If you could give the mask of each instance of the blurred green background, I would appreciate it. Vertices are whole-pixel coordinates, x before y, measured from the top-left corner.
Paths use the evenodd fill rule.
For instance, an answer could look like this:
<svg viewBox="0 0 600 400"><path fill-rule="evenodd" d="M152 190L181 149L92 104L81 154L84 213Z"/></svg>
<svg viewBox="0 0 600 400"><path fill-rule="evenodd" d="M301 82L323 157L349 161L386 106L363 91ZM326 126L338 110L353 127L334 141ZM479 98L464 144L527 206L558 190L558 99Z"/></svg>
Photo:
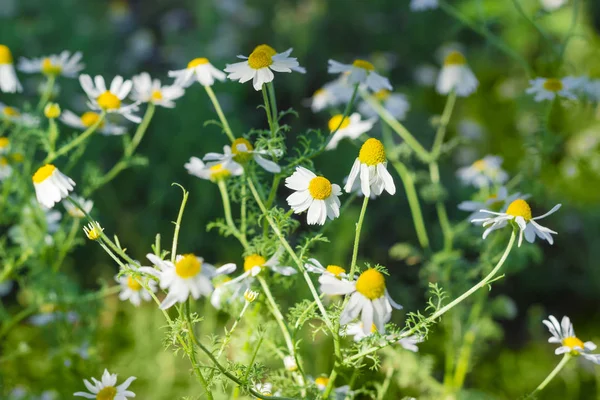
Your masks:
<svg viewBox="0 0 600 400"><path fill-rule="evenodd" d="M294 107L300 117L288 117L290 148L299 132L327 126L328 114L313 114L303 101L332 77L327 74L327 59L350 62L355 58L370 59L410 101L412 107L405 124L427 148L433 140L432 118L441 113L445 99L415 81L415 70L425 64L440 66L439 48L459 42L481 84L477 94L459 101L448 130L451 139L460 137L466 120L479 126L479 139L463 140L453 154L442 159L442 179L447 191L446 202L452 222L458 223L467 216L455 207L474 193L456 180L455 169L488 153L504 156L504 168L512 175L522 173L518 191L531 194L534 216L561 202L564 207L546 223L559 233L555 244L525 245L511 256L505 279L495 285L491 297L508 296L516 311L510 318L498 319L474 345L474 369L467 377L463 399L516 399L535 388L559 360L541 322L547 315L570 315L580 338L600 342L600 155L600 110L591 102L555 104L550 123L555 134L549 139L538 135L547 108L524 93L528 80L520 66L475 32L441 10L411 14L406 0L161 0L118 1L36 0L0 0L0 41L12 49L15 56L35 57L67 50L84 52L85 73L129 77L145 70L167 82L167 71L184 67L194 57L208 57L219 69L264 42L282 51L290 47L309 73L275 76L279 110ZM170 184L177 181L191 192L180 237L180 250L200 254L210 262L241 262L241 248L234 239L207 232L204 225L223 214L216 185L190 177L182 166L190 157L221 149L227 141L216 126L203 123L216 117L201 87L192 85L173 110L159 109L138 152L149 159L148 167L127 170L95 194L95 215L109 232L117 233L130 253L141 261L158 233L169 243L181 193ZM165 350L161 342L162 315L150 304L136 309L112 296L103 305L86 306L80 311L95 316L72 327L51 325L40 329L24 325L7 339L2 348L25 346L23 354L0 362L2 396L21 385L36 395L47 389L58 390L61 399L82 388L81 377L98 376L105 367L123 377L134 375L139 379L131 386L141 399L172 399L198 392L184 359ZM538 0L517 0L551 39L546 41L508 0L459 0L451 2L462 13L499 36L526 59L538 76L586 75L600 78L600 2L571 0L565 7L550 14L541 12ZM424 307L423 263L406 263L388 252L395 243L418 245L399 178L394 175L399 191L395 197L383 196L368 211L359 257L388 266L391 274L388 285L393 297L410 311ZM397 356L399 375L389 399L418 394L426 372L442 380L444 331L441 325L422 346L419 357L403 353ZM267 127L263 111L255 108L263 98L248 85L228 82L213 86L235 132L247 132L252 127ZM118 269L98 246L88 243L78 248L63 269L89 290L96 290L101 282L110 282ZM597 366L572 363L540 399L600 399L600 378ZM355 204L327 230L332 243L320 245L315 257L343 265L349 260L359 204ZM340 184L356 156L357 147L345 141L334 155L327 153L314 160L317 169ZM84 155L108 168L119 158L119 138L98 136ZM62 79L61 106L79 111L86 107L78 81ZM565 63L559 67L548 57L553 46L560 46L570 29L576 9L575 34L566 48ZM422 201L427 227L436 247L441 247L441 238L433 205ZM306 358L309 372L316 376L329 371L332 358L317 352ZM228 318L205 307L206 335ZM32 100L42 78L20 76ZM459 236L462 245L472 248L478 228ZM318 337L315 349L329 349L327 338ZM1 94L0 101L10 104L19 97ZM382 375L368 371L364 379L382 380ZM85 358L71 354L85 343ZM289 192L282 186L278 197L281 205ZM285 299L285 289L275 290L276 298ZM427 191L426 179L419 180L419 189ZM402 313L395 313L394 321L402 325ZM302 293L305 289L300 281L295 284ZM71 173L76 182L81 170ZM13 293L6 301L17 302Z"/></svg>

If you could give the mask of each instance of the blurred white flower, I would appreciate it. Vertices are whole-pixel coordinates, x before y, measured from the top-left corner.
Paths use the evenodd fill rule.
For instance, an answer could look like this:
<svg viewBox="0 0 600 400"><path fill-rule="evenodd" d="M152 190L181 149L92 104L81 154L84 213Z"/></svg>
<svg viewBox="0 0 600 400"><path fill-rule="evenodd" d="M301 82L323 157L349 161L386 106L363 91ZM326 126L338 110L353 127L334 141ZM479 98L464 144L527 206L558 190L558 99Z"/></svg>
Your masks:
<svg viewBox="0 0 600 400"><path fill-rule="evenodd" d="M243 174L243 167L239 164L234 162L224 163L218 163L210 165L205 164L203 161L196 157L191 157L188 163L184 165L188 173L197 177L215 182L219 180L225 179L231 176L239 176Z"/></svg>
<svg viewBox="0 0 600 400"><path fill-rule="evenodd" d="M373 193L378 196L382 193L384 189L391 195L394 195L396 190L393 178L387 170L387 163L385 151L383 144L378 139L370 138L363 144L357 157L353 165L344 189L349 194L352 190L355 180L360 177L361 189L364 195L369 196Z"/></svg>
<svg viewBox="0 0 600 400"><path fill-rule="evenodd" d="M326 275L331 276L340 279L347 279L348 276L344 268L337 265L329 265L325 267L317 260L314 258L310 258L307 263L304 264L305 269L309 272L318 274L322 276Z"/></svg>
<svg viewBox="0 0 600 400"><path fill-rule="evenodd" d="M181 70L169 71L169 77L175 77L175 85L187 88L195 82L199 82L202 86L212 86L216 80L223 81L226 79L225 73L213 66L207 58L202 57L196 58L189 62L186 68Z"/></svg>
<svg viewBox="0 0 600 400"><path fill-rule="evenodd" d="M246 138L238 138L233 142L231 146L224 146L224 153L208 153L204 156L203 160L208 162L207 166L211 167L217 164L223 164L223 168L233 170L246 163L252 159L265 170L272 173L278 173L281 171L281 167L276 163L263 157L266 155L271 155L270 151L262 150L255 150L251 143Z"/></svg>
<svg viewBox="0 0 600 400"><path fill-rule="evenodd" d="M410 109L410 104L404 94L394 93L384 89L377 92L373 95L393 117L400 121L405 119L407 113ZM376 111L365 101L358 104L358 109L360 113L366 117L377 117L378 115Z"/></svg>
<svg viewBox="0 0 600 400"><path fill-rule="evenodd" d="M85 216L84 212L83 212L69 201L63 201L64 206L70 216L76 218L84 218ZM88 214L90 213L93 206L93 200L87 200L82 197L75 195L71 195L71 198L80 205L83 210Z"/></svg>
<svg viewBox="0 0 600 400"><path fill-rule="evenodd" d="M8 93L22 92L22 87L17 77L13 63L13 57L11 52L9 48L5 45L0 44L0 91Z"/></svg>
<svg viewBox="0 0 600 400"><path fill-rule="evenodd" d="M439 4L438 5L438 0L411 0L410 5L411 12L412 11L424 11L430 9L434 9L438 8Z"/></svg>
<svg viewBox="0 0 600 400"><path fill-rule="evenodd" d="M488 214L479 210L485 209L497 212L505 212L509 205L516 199L520 198L525 200L531 196L527 195L521 195L521 193L517 192L509 196L507 188L503 186L498 189L496 193L491 195L484 201L464 201L459 204L458 208L463 211L467 211L472 213L466 218L469 220L483 218Z"/></svg>
<svg viewBox="0 0 600 400"><path fill-rule="evenodd" d="M419 66L414 70L413 75L414 78L417 83L418 84L425 87L433 87L436 83L436 79L438 75L438 68L432 65L424 64Z"/></svg>
<svg viewBox="0 0 600 400"><path fill-rule="evenodd" d="M341 74L345 75L350 85L354 85L359 84L364 85L371 90L375 92L383 89L392 90L391 84L387 78L382 76L375 72L375 68L373 64L368 61L360 59L356 59L352 64L344 64L330 59L328 62L328 72L332 74Z"/></svg>
<svg viewBox="0 0 600 400"><path fill-rule="evenodd" d="M124 274L119 277L117 274L114 279L120 284L121 288L119 295L119 299L123 301L129 300L134 306L138 307L142 301L152 301L152 296L143 286L140 282L145 283L154 294L157 290L157 285L154 280L140 275L135 277L130 274ZM137 271L138 267L133 265L128 266Z"/></svg>
<svg viewBox="0 0 600 400"><path fill-rule="evenodd" d="M469 119L461 119L457 125L457 130L460 135L466 139L473 140L479 140L483 138L484 134L484 127L479 123L473 120Z"/></svg>
<svg viewBox="0 0 600 400"><path fill-rule="evenodd" d="M64 110L59 119L65 124L76 129L85 130L94 125L100 119L100 114L92 111L88 111L79 116L69 110ZM105 119L101 121L97 129L101 133L105 135L122 135L128 130L124 127L112 123L105 118Z"/></svg>
<svg viewBox="0 0 600 400"><path fill-rule="evenodd" d="M332 184L328 179L322 176L317 176L311 171L298 165L295 172L285 180L285 186L295 191L294 193L287 197L287 203L293 209L295 214L299 214L307 210L307 224L312 225L317 224L324 225L327 219L333 220L339 216L341 203L339 197L342 193L340 186L336 184Z"/></svg>
<svg viewBox="0 0 600 400"><path fill-rule="evenodd" d="M436 88L438 93L446 95L454 90L459 97L467 97L476 91L479 83L472 71L467 64L466 59L463 54L457 51L454 51L446 56L443 66L438 77Z"/></svg>
<svg viewBox="0 0 600 400"><path fill-rule="evenodd" d="M171 108L175 106L174 101L184 95L184 89L178 85L162 86L160 80L156 79L152 79L148 73L144 72L138 75L137 75L132 78L133 84L133 90L131 94L131 97L134 101L144 103L152 103L162 107Z"/></svg>
<svg viewBox="0 0 600 400"><path fill-rule="evenodd" d="M568 0L540 0L541 5L545 11L551 12L567 4Z"/></svg>
<svg viewBox="0 0 600 400"><path fill-rule="evenodd" d="M18 69L23 72L28 73L41 73L48 76L59 76L61 75L70 78L74 78L78 76L80 71L84 69L85 65L80 62L82 58L82 52L77 52L71 55L71 52L66 50L57 55L53 55L37 58L29 59L22 57L19 60Z"/></svg>
<svg viewBox="0 0 600 400"><path fill-rule="evenodd" d="M526 93L534 95L534 100L537 102L548 100L554 100L557 96L560 97L572 100L578 99L574 92L574 91L580 82L577 78L567 77L562 79L550 78L537 78L529 81L530 87L526 89Z"/></svg>
<svg viewBox="0 0 600 400"><path fill-rule="evenodd" d="M460 168L458 169L456 174L463 184L472 185L479 188L496 184L504 184L508 179L508 175L501 167L503 160L501 157L488 155L483 158L476 161L469 166Z"/></svg>
<svg viewBox="0 0 600 400"><path fill-rule="evenodd" d="M313 112L318 112L330 107L334 107L349 102L352 96L353 88L347 83L347 79L343 77L327 83L321 88L315 91L313 95L309 100L309 104Z"/></svg>

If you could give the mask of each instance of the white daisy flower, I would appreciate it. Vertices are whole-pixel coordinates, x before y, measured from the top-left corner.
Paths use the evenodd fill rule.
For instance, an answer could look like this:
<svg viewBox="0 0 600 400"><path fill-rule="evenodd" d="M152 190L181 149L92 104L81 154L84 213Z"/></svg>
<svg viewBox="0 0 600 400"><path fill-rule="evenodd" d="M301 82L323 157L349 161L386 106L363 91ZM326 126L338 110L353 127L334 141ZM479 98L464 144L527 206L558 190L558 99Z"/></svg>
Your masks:
<svg viewBox="0 0 600 400"><path fill-rule="evenodd" d="M568 0L540 0L540 2L542 6L545 11L550 12L558 9L562 7L566 4L567 4Z"/></svg>
<svg viewBox="0 0 600 400"><path fill-rule="evenodd" d="M84 212L83 212L69 201L63 201L63 204L69 215L74 218L84 218L85 216ZM82 197L75 195L71 195L71 198L81 206L85 212L85 213L89 214L93 207L93 200L87 200Z"/></svg>
<svg viewBox="0 0 600 400"><path fill-rule="evenodd" d="M584 342L575 336L573 326L568 316L564 316L560 324L554 316L550 315L548 319L543 321L543 322L548 328L552 336L548 341L550 343L556 343L562 345L555 350L555 354L558 355L566 353L571 353L571 355L578 356L580 355L586 359L596 364L600 364L600 354L590 354L598 347L591 341Z"/></svg>
<svg viewBox="0 0 600 400"><path fill-rule="evenodd" d="M68 196L70 192L74 189L75 183L72 179L60 172L60 170L51 164L46 164L38 169L33 176L32 179L36 193L37 201L43 206L47 208L52 208L55 204Z"/></svg>
<svg viewBox="0 0 600 400"><path fill-rule="evenodd" d="M285 72L289 73L293 71L301 73L305 73L305 69L299 66L297 59L289 56L293 49L291 48L282 53L277 53L275 49L265 44L256 47L248 57L238 55L238 58L246 60L244 61L227 65L225 70L228 74L229 79L243 83L252 80L254 88L258 91L262 89L263 84L273 81L274 77L273 71L278 72Z"/></svg>
<svg viewBox="0 0 600 400"><path fill-rule="evenodd" d="M9 150L10 146L10 139L6 137L0 137L0 154L7 154Z"/></svg>
<svg viewBox="0 0 600 400"><path fill-rule="evenodd" d="M335 149L341 140L345 138L356 139L361 135L371 130L377 118L371 118L367 120L361 120L361 117L359 113L353 113L349 117L345 117L341 114L337 114L330 118L328 125L329 130L332 135L329 142L326 147L326 150L330 150Z"/></svg>
<svg viewBox="0 0 600 400"><path fill-rule="evenodd" d="M142 300L147 302L152 300L152 296L143 286L140 282L147 284L152 293L156 293L157 289L157 285L155 281L147 277L138 276L134 277L128 273L121 276L115 276L115 280L120 284L121 288L119 295L119 299L123 301L129 300L133 305L137 307L141 304ZM131 268L137 270L137 266L130 266Z"/></svg>
<svg viewBox="0 0 600 400"><path fill-rule="evenodd" d="M439 94L447 95L454 90L459 97L466 97L475 92L479 84L477 79L467 64L466 59L463 54L457 51L451 51L446 57L442 68L438 77L436 88Z"/></svg>
<svg viewBox="0 0 600 400"><path fill-rule="evenodd" d="M125 400L129 397L135 397L135 393L127 390L136 377L129 377L125 382L118 386L116 386L117 382L117 374L111 374L105 369L100 382L94 378L91 378L93 384L88 381L89 380L84 379L84 383L89 392L78 392L74 393L74 396L82 397L90 399L105 400Z"/></svg>
<svg viewBox="0 0 600 400"><path fill-rule="evenodd" d="M340 280L333 276L323 275L320 280L320 289L324 294L333 295L350 295L349 301L340 316L340 325L345 325L351 322L361 314L361 320L363 324L363 332L369 335L372 325L374 324L378 332L384 332L386 323L390 321L392 308L401 309L402 307L391 299L385 286L385 279L382 273L374 269L369 268L360 275L356 281L352 281Z"/></svg>
<svg viewBox="0 0 600 400"><path fill-rule="evenodd" d="M582 84L581 89L590 100L596 102L600 102L600 79L586 79Z"/></svg>
<svg viewBox="0 0 600 400"><path fill-rule="evenodd" d="M79 116L69 110L64 110L59 119L65 124L76 129L85 130L94 125L100 117L100 114L92 111L88 111ZM105 118L100 124L97 131L105 135L120 135L125 134L127 130L125 127L119 126L110 122Z"/></svg>
<svg viewBox="0 0 600 400"><path fill-rule="evenodd" d="M98 75L93 80L90 76L86 74L79 75L79 81L83 89L86 93L90 101L87 105L95 111L104 111L108 113L115 113L120 114L134 123L141 123L141 118L133 113L138 110L138 103L123 105L122 102L129 94L132 88L133 84L131 80L125 80L120 76L116 76L112 81L108 91L103 77Z"/></svg>
<svg viewBox="0 0 600 400"><path fill-rule="evenodd" d="M226 74L212 65L207 58L202 57L200 58L196 58L189 62L186 68L181 70L169 71L168 76L175 78L174 84L181 87L186 88L188 87L196 81L205 86L212 86L216 80L223 81L226 79Z"/></svg>
<svg viewBox="0 0 600 400"><path fill-rule="evenodd" d="M213 166L216 164L222 163L224 168L230 169L235 169L239 168L235 164L239 166L247 163L252 159L264 169L269 172L274 173L279 173L281 170L280 166L262 156L271 154L265 150L255 150L250 142L244 138L238 138L233 142L231 147L227 146L224 146L224 153L208 153L203 157L204 161L209 161L208 165Z"/></svg>
<svg viewBox="0 0 600 400"><path fill-rule="evenodd" d="M577 88L578 82L575 78L567 77L562 79L550 78L537 78L529 81L530 87L526 89L526 93L534 95L534 100L537 102L548 100L554 100L557 96L560 97L572 100L576 100L577 98L573 91Z"/></svg>
<svg viewBox="0 0 600 400"><path fill-rule="evenodd" d="M333 389L334 400L341 400L345 399L350 392L350 387L347 385L346 385ZM315 384L319 390L319 391L323 392L326 388L329 382L329 378L325 376L320 376L314 380Z"/></svg>
<svg viewBox="0 0 600 400"><path fill-rule="evenodd" d="M298 166L295 172L285 180L285 186L296 192L287 197L288 204L293 210L296 215L308 210L307 217L307 223L311 225L318 224L323 226L328 217L331 221L339 216L341 203L338 197L341 195L341 189L339 185L331 183L327 178L315 175L314 173L304 167Z"/></svg>
<svg viewBox="0 0 600 400"><path fill-rule="evenodd" d="M393 117L400 121L405 119L407 113L410 109L410 104L404 94L394 93L384 89L374 93L374 96ZM363 115L367 117L378 117L377 112L365 101L358 104L358 111Z"/></svg>
<svg viewBox="0 0 600 400"><path fill-rule="evenodd" d="M48 76L59 76L61 75L70 78L74 78L78 76L80 71L84 69L85 65L80 62L82 58L82 52L77 52L71 55L71 52L65 50L58 55L52 55L44 57L28 59L23 57L19 59L18 69L23 72L28 73L41 73Z"/></svg>
<svg viewBox="0 0 600 400"><path fill-rule="evenodd" d="M265 396L272 396L273 385L268 382L264 382L266 383L259 383L255 384L254 389L261 394Z"/></svg>
<svg viewBox="0 0 600 400"><path fill-rule="evenodd" d="M0 182L7 178L11 176L13 171L12 167L11 167L7 158L3 156L0 156Z"/></svg>
<svg viewBox="0 0 600 400"><path fill-rule="evenodd" d="M531 209L528 203L522 199L516 199L510 204L505 212L495 212L483 209L479 211L484 213L494 215L491 217L486 217L472 220L473 223L482 223L482 226L487 228L482 235L484 239L493 231L505 227L509 222L514 221L520 230L518 245L520 248L524 236L529 243L534 243L536 236L553 244L553 239L551 235L558 233L540 225L536 221L544 218L556 212L561 206L561 204L554 206L549 212L537 217L532 217Z"/></svg>
<svg viewBox="0 0 600 400"><path fill-rule="evenodd" d="M188 173L197 177L215 182L219 180L225 179L231 176L239 176L243 174L243 167L239 164L234 162L226 163L217 163L210 166L204 163L203 161L196 157L191 157L188 163L184 165Z"/></svg>
<svg viewBox="0 0 600 400"><path fill-rule="evenodd" d="M439 5L437 0L411 0L410 7L411 11L420 12L418 11L423 11L431 9L437 9Z"/></svg>
<svg viewBox="0 0 600 400"><path fill-rule="evenodd" d="M481 159L476 161L470 166L459 168L456 173L458 177L463 183L463 184L470 185L480 188L497 184L504 184L508 179L508 175L501 167L503 161L502 157L488 155Z"/></svg>
<svg viewBox="0 0 600 400"><path fill-rule="evenodd" d="M284 366L287 371L293 372L299 369L298 368L296 361L294 357L290 355L286 355L283 360Z"/></svg>
<svg viewBox="0 0 600 400"><path fill-rule="evenodd" d="M11 52L9 48L5 45L0 44L0 91L8 93L22 92L22 87L19 81L14 68L13 61L13 57Z"/></svg>
<svg viewBox="0 0 600 400"><path fill-rule="evenodd" d="M391 175L387 170L387 163L385 151L383 144L378 139L370 138L362 145L358 156L353 165L344 189L347 193L351 193L355 181L360 175L361 189L364 195L369 196L373 193L378 196L382 193L384 189L390 194L394 195L396 190L394 182Z"/></svg>
<svg viewBox="0 0 600 400"><path fill-rule="evenodd" d="M174 101L184 95L184 89L176 84L169 86L162 86L160 80L151 78L147 71L132 77L133 85L133 90L130 97L136 102L147 103L151 102L156 105L168 108L172 108L176 105Z"/></svg>
<svg viewBox="0 0 600 400"><path fill-rule="evenodd" d="M313 258L309 258L307 263L304 264L305 269L309 272L314 273L321 275L319 279L323 276L330 276L334 277L338 279L347 279L348 275L345 270L345 269L337 265L329 265L325 267L317 260Z"/></svg>
<svg viewBox="0 0 600 400"><path fill-rule="evenodd" d="M427 87L431 87L435 86L438 73L438 68L435 66L427 64L424 64L419 66L414 70L413 75L415 81L421 86Z"/></svg>
<svg viewBox="0 0 600 400"><path fill-rule="evenodd" d="M347 80L350 85L363 84L374 92L384 89L393 90L388 78L382 76L375 72L375 68L373 64L368 61L360 59L356 59L352 64L344 64L330 59L328 62L328 72L334 74L336 73L347 74Z"/></svg>
<svg viewBox="0 0 600 400"><path fill-rule="evenodd" d="M330 107L334 107L349 102L352 96L353 88L348 84L346 79L343 77L327 83L323 87L315 91L313 95L309 100L309 104L313 112L318 112Z"/></svg>
<svg viewBox="0 0 600 400"><path fill-rule="evenodd" d="M44 304L40 306L40 313L32 316L28 319L29 323L35 326L45 326L54 322L59 321L64 321L72 324L76 323L79 319L78 314L72 311L66 312L56 311L56 306L53 304Z"/></svg>
<svg viewBox="0 0 600 400"><path fill-rule="evenodd" d="M168 289L168 294L159 307L165 309L169 308L178 302L183 304L191 294L193 299L197 299L201 296L209 296L213 290L211 279L217 275L228 274L235 271L236 267L234 263L229 263L217 268L207 263L204 263L203 259L192 254L178 255L174 264L169 261L163 260L153 254L147 254L147 257L158 269L150 267L141 267L138 271L148 273L159 278L161 289Z"/></svg>
<svg viewBox="0 0 600 400"><path fill-rule="evenodd" d="M39 124L39 118L27 113L21 113L18 109L14 107L8 106L0 102L0 120L4 120L29 127L37 127Z"/></svg>
<svg viewBox="0 0 600 400"><path fill-rule="evenodd" d="M505 212L509 205L515 200L520 198L525 200L531 196L527 195L522 195L518 191L510 196L506 187L502 186L493 194L483 201L463 201L458 205L458 209L472 213L466 218L469 220L478 219L486 217L487 213L479 211L483 209L491 210L495 212Z"/></svg>

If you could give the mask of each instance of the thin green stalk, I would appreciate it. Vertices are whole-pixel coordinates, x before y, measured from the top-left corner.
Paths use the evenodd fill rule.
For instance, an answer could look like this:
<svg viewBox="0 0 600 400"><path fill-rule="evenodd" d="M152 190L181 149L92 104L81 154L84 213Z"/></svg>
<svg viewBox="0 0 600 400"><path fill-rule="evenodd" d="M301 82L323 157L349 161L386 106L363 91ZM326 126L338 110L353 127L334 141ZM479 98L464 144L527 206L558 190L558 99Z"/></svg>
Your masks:
<svg viewBox="0 0 600 400"><path fill-rule="evenodd" d="M233 333L235 330L238 324L241 320L246 311L251 303L247 301L245 301L245 303L240 313L237 317L232 326L226 333L225 337L221 346L216 356L217 360L221 356L225 348L229 342Z"/></svg>
<svg viewBox="0 0 600 400"><path fill-rule="evenodd" d="M209 388L209 385L200 368L200 366L196 358L194 342L195 342L195 336L191 319L190 311L190 307L191 297L188 297L188 300L184 303L185 317L186 321L188 325L188 342L189 356L194 370L209 400L215 399L214 398Z"/></svg>
<svg viewBox="0 0 600 400"><path fill-rule="evenodd" d="M58 256L57 257L52 269L56 273L59 269L74 241L76 236L79 231L80 223L80 219L75 217L74 216L71 226L70 230Z"/></svg>
<svg viewBox="0 0 600 400"><path fill-rule="evenodd" d="M550 373L544 380L528 397L532 397L543 390L564 367L572 357L570 353L565 353L562 359L559 363Z"/></svg>
<svg viewBox="0 0 600 400"><path fill-rule="evenodd" d="M210 86L204 86L205 89L214 107L221 122L223 130L231 141L231 142L235 142L235 137L225 116L223 112L219 102L214 92Z"/></svg>
<svg viewBox="0 0 600 400"><path fill-rule="evenodd" d="M384 400L386 394L389 389L391 381L392 378L395 371L393 368L389 368L386 373L386 375L385 379L378 392L377 396L377 400Z"/></svg>
<svg viewBox="0 0 600 400"><path fill-rule="evenodd" d="M521 5L519 0L511 0L514 6L517 11L523 18L529 22L545 41L547 41L554 52L552 40L543 29L543 28L527 15L525 11Z"/></svg>
<svg viewBox="0 0 600 400"><path fill-rule="evenodd" d="M562 64L567 47L570 40L573 36L573 32L577 26L578 15L580 7L579 6L579 0L573 0L573 6L572 17L571 22L564 41L560 48L559 55L559 63Z"/></svg>
<svg viewBox="0 0 600 400"><path fill-rule="evenodd" d="M269 128L272 134L276 134L274 133L276 132L272 116L272 110L270 104L267 86L264 83L262 87L262 92L265 110L267 116Z"/></svg>
<svg viewBox="0 0 600 400"><path fill-rule="evenodd" d="M227 224L232 231L233 235L239 240L245 249L248 248L248 243L244 235L243 236L234 223L232 216L230 201L228 192L226 186L224 179L219 179L217 183L222 197L224 211L225 217Z"/></svg>
<svg viewBox="0 0 600 400"><path fill-rule="evenodd" d="M329 377L327 385L323 393L322 397L324 400L328 399L330 394L333 389L335 381L337 377L337 369L334 367Z"/></svg>
<svg viewBox="0 0 600 400"><path fill-rule="evenodd" d="M78 146L94 133L104 120L107 112L103 111L97 121L79 136L59 149L55 153L49 154L43 162L44 165L51 162L57 158L65 154L72 149Z"/></svg>
<svg viewBox="0 0 600 400"><path fill-rule="evenodd" d="M144 116L135 133L132 140L125 150L126 159L133 155L135 151L141 142L146 132L155 111L155 103L149 102Z"/></svg>
<svg viewBox="0 0 600 400"><path fill-rule="evenodd" d="M367 207L369 200L369 196L364 196L363 200L363 204L361 210L357 224L356 223L355 236L353 250L350 271L349 275L352 280L356 271L358 251L360 240L360 235L366 212Z"/></svg>
<svg viewBox="0 0 600 400"><path fill-rule="evenodd" d="M444 244L444 249L448 251L452 249L453 243L453 230L449 220L444 202L439 199L436 203L436 209L441 229L442 229ZM437 185L440 183L439 168L437 162L431 162L429 166L431 182Z"/></svg>
<svg viewBox="0 0 600 400"><path fill-rule="evenodd" d="M183 196L178 215L177 220L175 223L174 235L173 238L171 254L171 263L175 264L177 252L178 240L181 223L185 207L189 194L181 185L176 185L181 188L183 192Z"/></svg>
<svg viewBox="0 0 600 400"><path fill-rule="evenodd" d="M276 131L280 130L279 129L279 122L277 106L276 95L273 82L270 82L265 85L267 85L271 108L272 116L272 120L275 126Z"/></svg>
<svg viewBox="0 0 600 400"><path fill-rule="evenodd" d="M247 242L247 206L246 189L246 185L242 185L241 192L240 220L241 218L240 227L241 234L245 242L246 240Z"/></svg>
<svg viewBox="0 0 600 400"><path fill-rule="evenodd" d="M455 90L452 90L447 97L446 103L439 123L431 153L431 158L436 161L439 158L444 140L448 124L450 120L456 100L457 95Z"/></svg>
<svg viewBox="0 0 600 400"><path fill-rule="evenodd" d="M341 127L342 126L344 121L348 115L349 115L356 97L358 90L359 86L358 82L357 84L355 84L353 92L350 99L345 108L342 118L339 123L337 127L331 133L331 135L335 134Z"/></svg>
<svg viewBox="0 0 600 400"><path fill-rule="evenodd" d="M37 107L38 111L42 111L44 107L50 98L52 94L52 92L54 88L56 77L55 75L48 75L47 77L47 81L43 92Z"/></svg>

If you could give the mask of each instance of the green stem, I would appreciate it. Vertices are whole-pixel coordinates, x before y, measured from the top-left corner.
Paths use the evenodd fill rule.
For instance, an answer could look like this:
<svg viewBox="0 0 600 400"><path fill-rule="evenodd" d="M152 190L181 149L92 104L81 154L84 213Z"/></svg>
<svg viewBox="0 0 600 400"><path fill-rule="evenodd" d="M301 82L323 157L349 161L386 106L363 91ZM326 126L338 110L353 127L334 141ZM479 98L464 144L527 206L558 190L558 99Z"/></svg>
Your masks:
<svg viewBox="0 0 600 400"><path fill-rule="evenodd" d="M232 215L230 201L228 192L226 186L224 179L219 179L217 183L222 197L224 211L225 217L227 224L232 231L233 235L239 240L245 249L249 246L245 236L240 233L235 224L233 220Z"/></svg>
<svg viewBox="0 0 600 400"><path fill-rule="evenodd" d="M72 246L73 242L75 239L76 235L79 231L80 222L79 218L74 217L72 223L71 228L56 260L53 267L53 271L57 273L61 265Z"/></svg>
<svg viewBox="0 0 600 400"><path fill-rule="evenodd" d="M43 92L37 107L38 111L42 111L44 107L50 98L52 94L52 92L54 88L56 77L55 75L50 75L47 77L47 81Z"/></svg>
<svg viewBox="0 0 600 400"><path fill-rule="evenodd" d="M452 249L453 243L453 232L447 213L445 206L443 201L439 200L436 203L436 209L438 217L442 231L444 243L444 250L448 251ZM429 166L431 182L435 185L440 185L439 167L437 162L431 162Z"/></svg>
<svg viewBox="0 0 600 400"><path fill-rule="evenodd" d="M276 97L274 86L273 82L272 82L267 83L267 84L270 101L272 116L272 120L275 126L276 131L280 130L279 129L279 122L277 106Z"/></svg>
<svg viewBox="0 0 600 400"><path fill-rule="evenodd" d="M58 151L52 154L49 154L43 162L44 165L51 162L57 158L63 155L72 149L78 146L90 136L94 133L103 121L106 115L106 111L103 111L97 121L79 136L59 149Z"/></svg>
<svg viewBox="0 0 600 400"><path fill-rule="evenodd" d="M447 127L451 117L456 100L456 91L452 90L448 96L446 102L435 137L434 142L431 153L431 158L436 161L439 158L444 140Z"/></svg>
<svg viewBox="0 0 600 400"><path fill-rule="evenodd" d="M337 369L334 367L329 377L327 385L322 395L322 397L324 400L328 399L330 394L333 389L335 381L337 377Z"/></svg>
<svg viewBox="0 0 600 400"><path fill-rule="evenodd" d="M531 397L536 394L543 390L564 367L572 357L570 353L565 353L562 359L559 363L550 373L544 380L528 397Z"/></svg>
<svg viewBox="0 0 600 400"><path fill-rule="evenodd" d="M134 135L132 140L129 145L125 150L125 158L128 158L132 156L139 145L145 134L155 111L155 104L149 101L145 114Z"/></svg>
<svg viewBox="0 0 600 400"><path fill-rule="evenodd" d="M363 203L357 224L356 223L355 236L353 250L350 271L349 275L350 279L354 279L354 275L356 270L357 262L358 251L360 240L360 235L366 212L367 207L369 200L369 196L364 196Z"/></svg>
<svg viewBox="0 0 600 400"><path fill-rule="evenodd" d="M190 313L190 307L191 297L188 297L188 301L184 303L185 317L186 321L188 325L188 342L189 356L194 370L209 400L215 399L214 398L209 388L208 382L202 373L200 366L196 358L195 348L194 344L195 340L195 335Z"/></svg>
<svg viewBox="0 0 600 400"><path fill-rule="evenodd" d="M529 17L525 12L521 5L519 0L511 0L514 6L517 11L523 18L529 22L545 41L547 41L552 49L553 45L552 40L542 28L542 27Z"/></svg>
<svg viewBox="0 0 600 400"><path fill-rule="evenodd" d="M391 380L395 371L394 370L393 368L389 368L386 373L386 375L385 379L378 392L377 399L378 400L384 400L387 392L390 386Z"/></svg>
<svg viewBox="0 0 600 400"><path fill-rule="evenodd" d="M477 335L477 324L486 296L480 296L472 310L469 319L469 328L465 334L463 340L463 344L460 350L453 380L453 385L454 391L458 391L462 388L468 369L471 357L472 349L474 343Z"/></svg>
<svg viewBox="0 0 600 400"><path fill-rule="evenodd" d="M235 137L225 116L223 112L219 102L214 92L210 86L204 86L205 89L214 107L221 122L223 130L231 141L231 142L235 142Z"/></svg>
<svg viewBox="0 0 600 400"><path fill-rule="evenodd" d="M579 12L579 0L573 0L573 7L571 23L567 32L567 35L560 49L559 54L559 63L562 64L567 47L570 40L573 36L573 32L577 25L578 16Z"/></svg>
<svg viewBox="0 0 600 400"><path fill-rule="evenodd" d="M274 135L276 131L275 128L272 116L272 110L270 104L267 86L264 83L262 87L262 92L265 110L267 116L269 128L272 134Z"/></svg>
<svg viewBox="0 0 600 400"><path fill-rule="evenodd" d="M246 301L240 313L234 322L230 330L227 331L225 337L221 346L216 356L217 360L221 356L225 348L229 342L233 333L235 330L238 324L241 320L246 311L251 303L250 303Z"/></svg>
<svg viewBox="0 0 600 400"><path fill-rule="evenodd" d="M335 134L341 127L342 126L344 121L348 115L349 115L356 97L358 90L359 86L358 82L357 84L355 84L353 92L349 101L345 108L344 112L337 127L336 126L335 130L331 132L331 135Z"/></svg>
<svg viewBox="0 0 600 400"><path fill-rule="evenodd" d="M177 220L175 223L175 226L173 239L171 253L171 262L175 265L177 250L179 233L182 219L185 207L189 194L181 185L177 185L183 190L183 196L178 215Z"/></svg>

